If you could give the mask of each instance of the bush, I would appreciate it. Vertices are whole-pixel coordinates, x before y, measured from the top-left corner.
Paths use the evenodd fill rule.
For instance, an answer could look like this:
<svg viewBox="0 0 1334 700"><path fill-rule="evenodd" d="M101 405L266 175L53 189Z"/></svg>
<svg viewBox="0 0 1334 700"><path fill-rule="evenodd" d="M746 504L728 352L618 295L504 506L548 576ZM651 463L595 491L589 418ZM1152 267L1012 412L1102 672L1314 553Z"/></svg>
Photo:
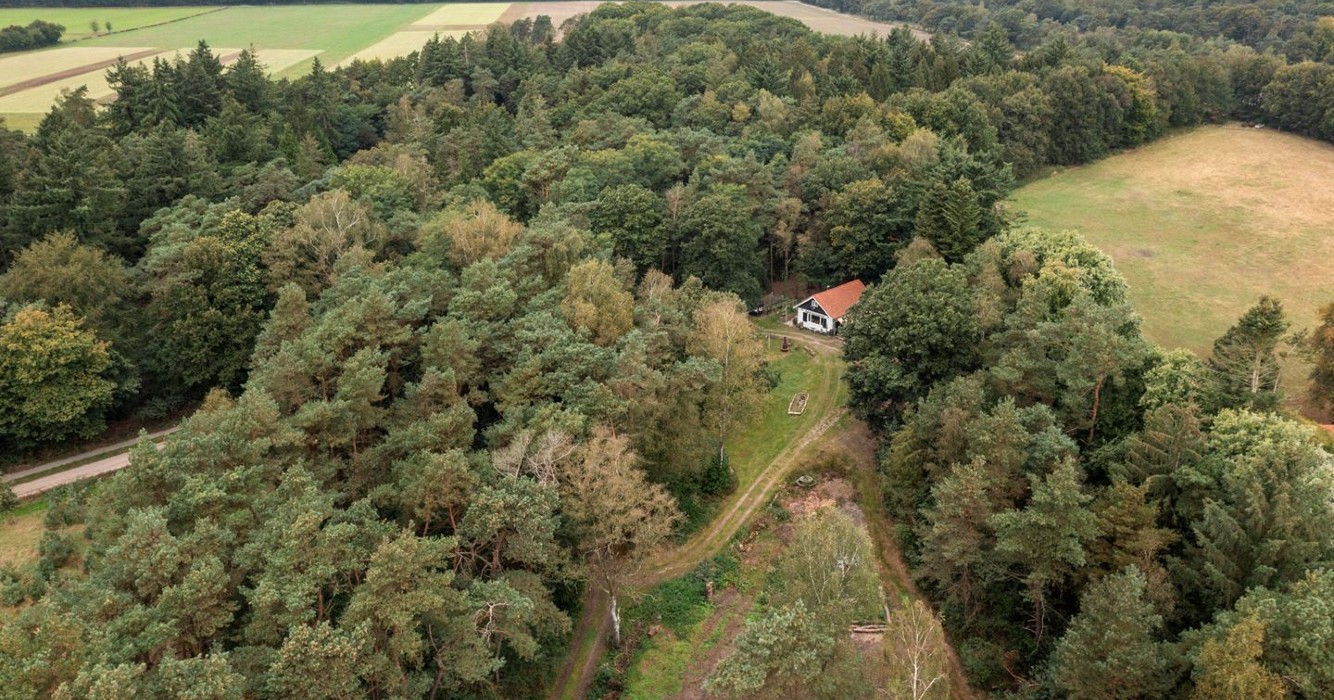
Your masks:
<svg viewBox="0 0 1334 700"><path fill-rule="evenodd" d="M700 491L705 494L712 495L721 495L731 493L737 487L737 479L730 465L730 458L723 452L714 454L700 477Z"/></svg>
<svg viewBox="0 0 1334 700"><path fill-rule="evenodd" d="M4 515L9 513L17 508L22 503L13 490L8 484L0 485L0 515Z"/></svg>
<svg viewBox="0 0 1334 700"><path fill-rule="evenodd" d="M39 552L40 556L37 566L37 570L42 577L49 580L57 570L66 564L75 555L75 549L68 535L49 530L44 533L39 545Z"/></svg>
<svg viewBox="0 0 1334 700"><path fill-rule="evenodd" d="M77 482L54 489L47 494L48 509L44 517L44 525L46 529L53 530L84 522L86 504L90 486L86 483Z"/></svg>
<svg viewBox="0 0 1334 700"><path fill-rule="evenodd" d="M634 606L633 613L635 618L650 624L661 623L678 635L683 635L688 627L702 620L707 614L704 580L693 574L663 582L652 589Z"/></svg>

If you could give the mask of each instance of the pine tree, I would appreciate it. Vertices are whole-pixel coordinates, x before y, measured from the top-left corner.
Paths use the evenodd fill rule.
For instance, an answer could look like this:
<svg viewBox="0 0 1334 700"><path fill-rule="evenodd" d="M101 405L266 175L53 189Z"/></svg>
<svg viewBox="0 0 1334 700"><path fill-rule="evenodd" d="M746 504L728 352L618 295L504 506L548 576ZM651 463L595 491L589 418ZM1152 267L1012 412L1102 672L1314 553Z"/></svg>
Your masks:
<svg viewBox="0 0 1334 700"><path fill-rule="evenodd" d="M115 226L126 192L116 175L117 154L114 144L96 127L92 101L87 96L86 87L64 96L43 120L33 141L36 153L19 188L15 193L3 242L12 249L21 248L53 231L66 230L75 232L82 241L113 249L121 241Z"/></svg>
<svg viewBox="0 0 1334 700"><path fill-rule="evenodd" d="M269 110L273 85L268 78L263 65L258 59L252 48L245 48L235 61L227 68L224 79L228 95L251 113L261 114ZM226 105L219 105L220 109Z"/></svg>
<svg viewBox="0 0 1334 700"><path fill-rule="evenodd" d="M1314 404L1329 417L1334 415L1334 303L1321 308L1319 315L1320 324L1306 342L1311 353L1312 367L1309 377L1310 383L1309 387L1310 397Z"/></svg>
<svg viewBox="0 0 1334 700"><path fill-rule="evenodd" d="M180 88L179 97L182 125L192 127L199 127L221 110L224 83L223 78L223 68L221 62L204 40L200 40L196 48L192 50L183 64L179 67L180 79Z"/></svg>
<svg viewBox="0 0 1334 700"><path fill-rule="evenodd" d="M1158 697L1166 690L1167 660L1163 646L1155 639L1164 621L1146 598L1146 579L1136 567L1131 566L1090 585L1081 595L1081 608L1053 652L1050 664L1052 684L1072 698L1095 700L1125 700Z"/></svg>
<svg viewBox="0 0 1334 700"><path fill-rule="evenodd" d="M1265 296L1245 313L1224 335L1215 341L1209 365L1214 375L1219 404L1224 407L1239 408L1270 409L1278 404L1281 363L1279 346L1289 325L1279 300Z"/></svg>
<svg viewBox="0 0 1334 700"><path fill-rule="evenodd" d="M1063 460L1046 478L1031 476L1032 496L1024 509L995 514L988 520L996 532L998 554L1007 557L1021 568L1026 589L1026 596L1033 607L1032 631L1040 642L1045 630L1049 594L1052 588L1066 583L1075 572L1087 563L1087 546L1099 534L1096 516L1088 507L1091 497L1083 493L1080 469L1072 459Z"/></svg>
<svg viewBox="0 0 1334 700"><path fill-rule="evenodd" d="M980 226L982 215L977 196L968 178L960 178L950 183L938 182L933 185L919 207L915 225L915 233L931 242L939 253L949 262L959 262L980 243L983 235Z"/></svg>

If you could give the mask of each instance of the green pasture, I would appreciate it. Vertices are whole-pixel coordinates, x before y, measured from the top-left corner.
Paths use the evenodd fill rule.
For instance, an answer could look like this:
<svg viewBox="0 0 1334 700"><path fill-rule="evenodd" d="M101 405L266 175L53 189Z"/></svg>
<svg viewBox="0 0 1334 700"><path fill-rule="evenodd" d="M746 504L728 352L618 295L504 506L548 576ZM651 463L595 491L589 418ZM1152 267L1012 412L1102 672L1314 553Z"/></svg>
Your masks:
<svg viewBox="0 0 1334 700"><path fill-rule="evenodd" d="M211 12L220 8L203 6L187 7L99 8L0 8L0 26L20 25L25 26L36 19L63 25L66 30L62 41L67 42L82 39L92 36L91 21L98 21L101 26L110 20L113 32L122 32ZM99 31L106 32L104 25Z"/></svg>

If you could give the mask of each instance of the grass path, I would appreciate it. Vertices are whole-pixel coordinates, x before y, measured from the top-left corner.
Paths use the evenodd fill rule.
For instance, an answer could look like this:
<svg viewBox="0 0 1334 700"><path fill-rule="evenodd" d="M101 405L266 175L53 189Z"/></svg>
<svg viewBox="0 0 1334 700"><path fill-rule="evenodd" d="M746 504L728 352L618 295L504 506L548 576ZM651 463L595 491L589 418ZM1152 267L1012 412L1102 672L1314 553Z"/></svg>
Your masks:
<svg viewBox="0 0 1334 700"><path fill-rule="evenodd" d="M842 373L841 346L834 340L805 334L788 334L798 346L792 351L800 353L802 344L813 350L818 374L806 412L805 431L793 431L777 453L753 479L728 500L710 525L679 546L662 551L643 567L643 572L634 579L634 588L645 590L660 582L682 575L721 550L751 516L778 490L787 474L798 461L843 415L841 384ZM572 637L572 645L547 696L553 700L580 700L586 697L606 646L610 624L605 593L590 586ZM746 471L738 466L738 474Z"/></svg>

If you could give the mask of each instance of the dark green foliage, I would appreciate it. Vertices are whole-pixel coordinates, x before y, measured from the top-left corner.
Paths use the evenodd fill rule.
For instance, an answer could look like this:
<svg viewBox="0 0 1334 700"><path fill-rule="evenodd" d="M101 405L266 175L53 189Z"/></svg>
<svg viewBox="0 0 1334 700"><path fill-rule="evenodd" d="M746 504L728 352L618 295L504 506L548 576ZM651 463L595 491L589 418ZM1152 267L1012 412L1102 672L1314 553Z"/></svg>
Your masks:
<svg viewBox="0 0 1334 700"><path fill-rule="evenodd" d="M737 485L737 478L730 465L730 459L724 451L718 451L712 456L699 479L699 488L702 493L710 495L724 495L733 492Z"/></svg>
<svg viewBox="0 0 1334 700"><path fill-rule="evenodd" d="M1279 399L1280 360L1278 354L1280 345L1290 324L1283 313L1281 301L1270 297L1263 297L1252 307L1221 337L1215 341L1209 360L1209 367L1213 374L1217 394L1215 400L1220 407L1237 408L1270 409L1275 407Z"/></svg>
<svg viewBox="0 0 1334 700"><path fill-rule="evenodd" d="M895 270L881 284L870 287L850 314L842 332L847 339L845 355L850 363L848 377L851 405L881 430L890 427L909 403L925 395L933 383L949 379L971 369L977 361L977 343L980 337L975 315L973 298L963 271L938 260L923 260L906 268Z"/></svg>
<svg viewBox="0 0 1334 700"><path fill-rule="evenodd" d="M65 30L64 26L39 20L35 20L26 26L11 25L0 29L0 53L18 51L26 51L59 43L61 36Z"/></svg>

